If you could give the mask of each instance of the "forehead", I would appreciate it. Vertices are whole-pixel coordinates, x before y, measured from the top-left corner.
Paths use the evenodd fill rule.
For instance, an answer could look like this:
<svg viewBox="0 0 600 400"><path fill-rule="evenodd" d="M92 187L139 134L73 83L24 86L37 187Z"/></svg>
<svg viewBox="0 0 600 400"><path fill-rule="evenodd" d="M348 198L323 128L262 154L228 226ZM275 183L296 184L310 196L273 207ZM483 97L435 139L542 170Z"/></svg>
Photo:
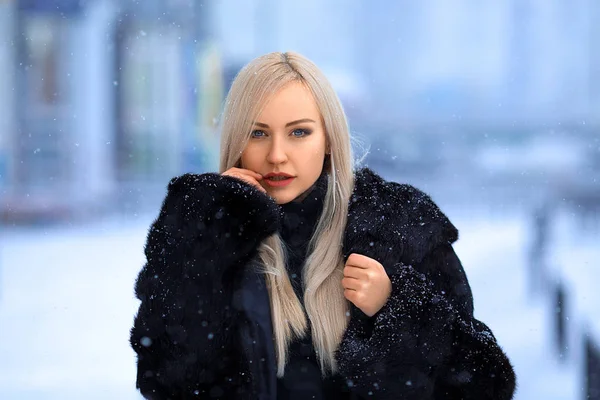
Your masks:
<svg viewBox="0 0 600 400"><path fill-rule="evenodd" d="M269 124L284 123L300 119L307 118L316 120L320 119L320 112L315 100L311 92L306 86L299 82L293 82L288 84L272 95L267 101L262 111L258 116L257 121Z"/></svg>

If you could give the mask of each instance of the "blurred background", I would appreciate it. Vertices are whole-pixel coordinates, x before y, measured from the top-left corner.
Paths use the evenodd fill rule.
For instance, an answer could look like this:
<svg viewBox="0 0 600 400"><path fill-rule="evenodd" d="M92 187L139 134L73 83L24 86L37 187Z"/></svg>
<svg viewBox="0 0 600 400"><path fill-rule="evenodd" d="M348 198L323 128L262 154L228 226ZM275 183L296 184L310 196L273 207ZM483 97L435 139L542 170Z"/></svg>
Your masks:
<svg viewBox="0 0 600 400"><path fill-rule="evenodd" d="M462 237L456 245L474 292L476 317L489 324L516 368L519 384L517 399L600 399L600 7L597 0L429 0L413 1L305 0L0 0L0 399L140 399L135 389L135 357L126 340L138 303L133 294L134 279L144 262L143 247L148 227L157 214L170 177L186 172L204 172L217 170L219 134L217 124L225 94L239 69L255 56L272 51L298 50L318 64L330 79L344 104L361 161L389 179L410 183L429 193L459 228Z"/></svg>

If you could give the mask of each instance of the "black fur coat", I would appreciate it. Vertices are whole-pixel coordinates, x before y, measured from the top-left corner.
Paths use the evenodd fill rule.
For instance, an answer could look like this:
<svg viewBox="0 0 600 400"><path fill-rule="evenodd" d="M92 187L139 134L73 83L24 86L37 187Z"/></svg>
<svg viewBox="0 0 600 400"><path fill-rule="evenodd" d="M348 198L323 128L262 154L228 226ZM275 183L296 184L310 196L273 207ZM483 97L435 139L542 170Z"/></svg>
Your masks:
<svg viewBox="0 0 600 400"><path fill-rule="evenodd" d="M171 180L159 215L150 228L145 249L147 261L136 281L135 292L141 303L132 328L130 342L138 357L137 386L146 399L276 399L276 372L268 296L262 276L256 272L258 264L257 249L261 241L278 230L279 206L258 190L234 178L213 174L186 174ZM344 256L359 253L378 260L386 269L392 282L392 293L387 303L373 319L367 320L356 307L336 356L340 373L357 398L421 400L432 399L499 400L512 399L515 388L515 376L512 366L488 327L474 318L472 294L462 266L452 247L458 236L457 230L427 195L413 187L385 181L367 168L357 171L343 248Z"/></svg>

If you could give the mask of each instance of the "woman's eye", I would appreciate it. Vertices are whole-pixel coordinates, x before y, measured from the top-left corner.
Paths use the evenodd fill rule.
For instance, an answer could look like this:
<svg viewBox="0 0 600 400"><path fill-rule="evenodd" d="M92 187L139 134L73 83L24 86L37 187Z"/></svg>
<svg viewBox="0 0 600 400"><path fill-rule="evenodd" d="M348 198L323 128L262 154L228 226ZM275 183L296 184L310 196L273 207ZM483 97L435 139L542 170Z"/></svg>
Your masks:
<svg viewBox="0 0 600 400"><path fill-rule="evenodd" d="M251 137L256 138L265 136L265 132L260 130L256 130L251 133Z"/></svg>
<svg viewBox="0 0 600 400"><path fill-rule="evenodd" d="M311 133L305 129L297 129L293 131L292 134L295 137L301 137L306 136Z"/></svg>

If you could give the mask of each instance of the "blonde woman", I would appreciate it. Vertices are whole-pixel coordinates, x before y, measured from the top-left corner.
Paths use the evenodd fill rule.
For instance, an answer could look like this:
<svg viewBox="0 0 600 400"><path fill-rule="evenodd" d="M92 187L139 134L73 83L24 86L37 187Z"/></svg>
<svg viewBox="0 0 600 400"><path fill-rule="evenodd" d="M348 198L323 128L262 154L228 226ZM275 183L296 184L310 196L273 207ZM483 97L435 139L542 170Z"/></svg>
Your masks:
<svg viewBox="0 0 600 400"><path fill-rule="evenodd" d="M297 53L271 53L253 60L239 73L230 89L223 114L220 173L186 174L171 180L160 214L150 228L145 249L147 260L136 281L135 292L141 303L131 333L131 344L138 357L137 386L146 399L484 399L512 399L515 386L514 370L488 327L473 317L473 299L468 281L452 246L458 235L457 230L426 194L410 186L386 181L369 169L354 170L348 128L343 108L329 82L314 64Z"/></svg>

